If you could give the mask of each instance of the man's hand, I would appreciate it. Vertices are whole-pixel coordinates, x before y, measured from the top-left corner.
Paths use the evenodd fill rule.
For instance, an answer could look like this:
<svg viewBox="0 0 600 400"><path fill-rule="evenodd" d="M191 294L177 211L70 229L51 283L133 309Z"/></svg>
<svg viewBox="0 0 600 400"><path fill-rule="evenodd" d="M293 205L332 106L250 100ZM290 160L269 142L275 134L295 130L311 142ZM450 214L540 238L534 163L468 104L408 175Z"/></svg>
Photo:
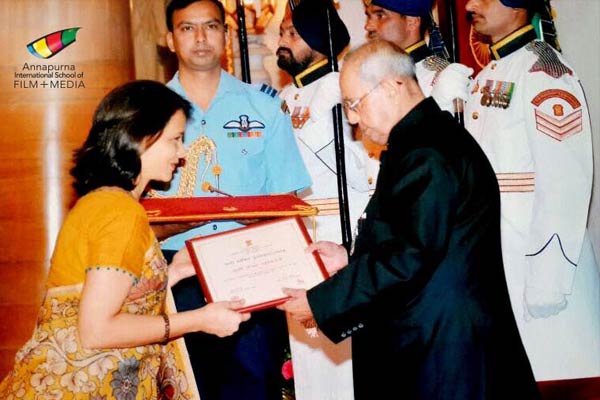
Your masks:
<svg viewBox="0 0 600 400"><path fill-rule="evenodd" d="M527 287L524 292L526 313L525 318L527 321L529 315L534 318L546 318L557 314L566 308L567 304L566 296L562 293L552 291L548 291L531 287Z"/></svg>
<svg viewBox="0 0 600 400"><path fill-rule="evenodd" d="M177 234L190 230L190 229L204 225L211 221L199 221L195 222L168 223L156 223L150 224L158 240L161 241L170 237Z"/></svg>
<svg viewBox="0 0 600 400"><path fill-rule="evenodd" d="M305 289L297 289L283 288L282 291L291 298L287 302L280 305L277 308L290 314L293 319L301 323L305 323L313 319L313 315L308 302Z"/></svg>
<svg viewBox="0 0 600 400"><path fill-rule="evenodd" d="M305 252L310 253L317 251L324 264L327 271L331 276L348 264L348 253L344 247L335 243L326 241L320 241L315 243L311 243L306 249Z"/></svg>

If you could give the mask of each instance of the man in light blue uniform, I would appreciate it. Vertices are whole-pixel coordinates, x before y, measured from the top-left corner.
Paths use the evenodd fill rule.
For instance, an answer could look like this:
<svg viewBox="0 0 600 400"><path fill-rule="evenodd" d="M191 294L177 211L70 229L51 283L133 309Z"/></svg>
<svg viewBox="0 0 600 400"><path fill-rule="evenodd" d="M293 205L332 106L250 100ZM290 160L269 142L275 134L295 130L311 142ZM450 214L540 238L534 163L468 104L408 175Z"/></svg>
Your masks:
<svg viewBox="0 0 600 400"><path fill-rule="evenodd" d="M225 46L224 10L219 0L172 0L167 7L168 46L178 57L179 71L167 85L191 102L193 107L184 137L187 153L185 164L177 173L168 190L154 193L158 197L216 196L219 191L234 195L253 195L296 192L310 186L311 181L302 161L294 138L290 119L281 111L279 100L259 91L229 75L221 69L220 62ZM284 316L275 310L254 312L251 319L234 336L223 338L198 333L186 336L186 342L202 400L248 399L265 400L280 399L280 370L287 333ZM212 221L206 224L168 238L163 244L164 251L181 249L189 238L226 231L243 226L235 221ZM178 310L194 309L205 303L198 280L194 277L183 281L173 288Z"/></svg>
<svg viewBox="0 0 600 400"><path fill-rule="evenodd" d="M235 196L294 192L310 186L311 182L298 151L289 117L281 111L279 97L273 98L236 79L224 71L221 71L219 86L208 110L204 111L194 103L186 93L177 72L167 86L193 103L192 117L188 121L184 139L188 153L185 166L176 173L168 191L159 192L159 196L177 197L222 196L208 190L206 183L211 187ZM215 221L171 237L163 243L163 249L178 250L185 246L185 241L194 237L208 235L243 226L235 221ZM250 128L246 130L239 127L247 120Z"/></svg>

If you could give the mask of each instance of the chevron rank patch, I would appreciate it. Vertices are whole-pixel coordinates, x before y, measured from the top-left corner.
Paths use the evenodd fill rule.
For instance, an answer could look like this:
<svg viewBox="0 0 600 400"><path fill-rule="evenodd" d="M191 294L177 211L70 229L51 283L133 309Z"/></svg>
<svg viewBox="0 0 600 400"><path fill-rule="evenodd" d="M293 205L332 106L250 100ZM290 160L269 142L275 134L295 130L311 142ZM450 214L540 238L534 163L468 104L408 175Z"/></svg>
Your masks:
<svg viewBox="0 0 600 400"><path fill-rule="evenodd" d="M572 94L564 90L558 89L551 89L543 91L536 96L531 102L535 107L535 113L536 129L540 132L560 142L582 131L583 123L583 112L580 101Z"/></svg>

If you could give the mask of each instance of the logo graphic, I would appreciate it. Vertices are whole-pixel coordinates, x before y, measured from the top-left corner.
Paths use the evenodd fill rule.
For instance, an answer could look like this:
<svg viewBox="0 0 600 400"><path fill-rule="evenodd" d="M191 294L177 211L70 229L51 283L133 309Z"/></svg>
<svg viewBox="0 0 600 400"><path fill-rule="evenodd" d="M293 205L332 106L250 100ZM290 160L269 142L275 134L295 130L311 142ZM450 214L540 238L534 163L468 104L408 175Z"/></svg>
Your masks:
<svg viewBox="0 0 600 400"><path fill-rule="evenodd" d="M227 122L223 127L227 129L238 129L243 132L247 132L251 129L261 129L266 127L262 122L255 120L249 120L248 115L239 115L239 121L233 120Z"/></svg>
<svg viewBox="0 0 600 400"><path fill-rule="evenodd" d="M39 58L48 59L52 57L76 41L76 34L80 27L71 28L57 31L41 37L33 41L27 45L28 51L33 55Z"/></svg>

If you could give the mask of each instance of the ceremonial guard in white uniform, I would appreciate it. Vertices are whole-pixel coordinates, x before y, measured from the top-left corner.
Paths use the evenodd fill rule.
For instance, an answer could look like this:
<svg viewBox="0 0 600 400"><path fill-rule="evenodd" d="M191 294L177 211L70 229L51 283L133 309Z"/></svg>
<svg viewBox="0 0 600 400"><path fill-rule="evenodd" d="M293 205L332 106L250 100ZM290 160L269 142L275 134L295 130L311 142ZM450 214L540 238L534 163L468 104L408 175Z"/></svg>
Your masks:
<svg viewBox="0 0 600 400"><path fill-rule="evenodd" d="M311 188L301 193L300 197L310 200L320 207L320 213L316 220L316 240L325 240L341 243L341 228L339 215L335 148L334 144L332 108L342 100L339 85L339 73L331 71L326 58L311 66L293 79L294 83L283 88L280 95L283 100L283 109L290 114L299 149L313 182ZM365 170L364 159L366 151L360 142L353 140L350 128L344 117L343 125L346 171L349 201L350 215L353 231L368 199L369 185Z"/></svg>
<svg viewBox="0 0 600 400"><path fill-rule="evenodd" d="M441 109L453 113L461 110L455 99L464 99L468 97L469 78L473 73L473 69L458 63L449 63L445 58L433 53L430 47L435 47L442 46L441 40L435 44L433 40L439 32L434 33L434 25L431 18L432 0L363 0L366 18L364 29L369 40L382 39L397 45L410 55L415 64L416 75L419 85L425 96L432 96L436 101ZM378 159L366 159L368 175L377 178L379 167ZM430 45L424 39L426 31L429 31Z"/></svg>
<svg viewBox="0 0 600 400"><path fill-rule="evenodd" d="M455 113L454 99L466 99L468 95L469 76L473 73L472 69L457 63L450 64L445 58L433 53L430 47L442 46L444 43L432 43L433 36L437 36L432 33L434 26L431 17L432 0L363 0L367 19L364 27L367 34L368 39L382 39L393 43L401 48L410 55L415 64L417 81L425 96L432 96L443 110ZM429 29L431 46L427 44L424 38L425 34Z"/></svg>
<svg viewBox="0 0 600 400"><path fill-rule="evenodd" d="M478 0L469 0L467 10L473 13L473 24L476 30L491 37L494 43L490 48L492 60L475 78L465 111L466 126L485 152L497 174L501 193L501 218L503 261L514 313L537 381L600 376L600 312L599 279L591 247L586 235L586 224L592 184L592 149L590 121L583 91L577 76L561 55L545 42L537 40L533 26L528 24L527 8L534 0L494 0L497 4L491 4ZM515 26L494 27L494 18L508 18Z"/></svg>
<svg viewBox="0 0 600 400"><path fill-rule="evenodd" d="M339 208L332 108L341 101L338 72L332 72L326 54L329 54L329 40L327 10L330 14L330 23L335 57L339 55L349 43L348 31L329 0L303 0L290 12L286 13L281 25L279 47L277 51L278 65L293 78L293 83L281 89L282 109L290 114L299 149L313 181L311 188L299 195L320 208L316 221L316 240L327 240L340 243L342 239ZM322 334L306 328L288 317L288 323L295 383L296 400L349 400L354 399L350 343L334 344ZM343 124L345 159L350 218L353 230L368 200L369 187L364 162L367 157L362 143L353 140L349 126L344 118ZM313 224L306 218L309 231Z"/></svg>

